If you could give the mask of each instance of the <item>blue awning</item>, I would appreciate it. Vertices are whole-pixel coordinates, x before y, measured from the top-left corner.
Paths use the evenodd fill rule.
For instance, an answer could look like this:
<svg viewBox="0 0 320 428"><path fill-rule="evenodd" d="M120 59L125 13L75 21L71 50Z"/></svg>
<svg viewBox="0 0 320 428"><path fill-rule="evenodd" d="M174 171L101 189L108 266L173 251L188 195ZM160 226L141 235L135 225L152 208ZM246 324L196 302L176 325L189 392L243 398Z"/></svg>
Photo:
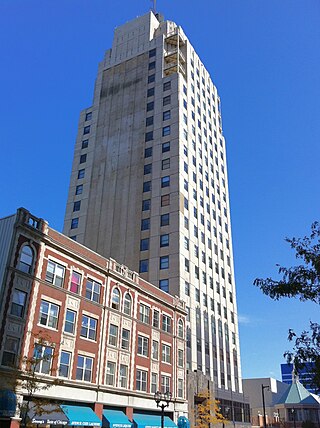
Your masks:
<svg viewBox="0 0 320 428"><path fill-rule="evenodd" d="M133 419L136 424L138 428L157 428L161 427L161 416L159 415L143 414L133 414ZM177 428L177 426L169 417L165 416L164 419L164 428Z"/></svg>
<svg viewBox="0 0 320 428"><path fill-rule="evenodd" d="M128 419L124 412L117 410L115 410L107 409L103 411L103 415L107 422L109 428L132 428L132 424Z"/></svg>
<svg viewBox="0 0 320 428"><path fill-rule="evenodd" d="M69 421L68 425L75 426L88 426L101 427L102 423L101 421L91 408L87 407L76 406L68 405L60 405L61 408L67 417Z"/></svg>

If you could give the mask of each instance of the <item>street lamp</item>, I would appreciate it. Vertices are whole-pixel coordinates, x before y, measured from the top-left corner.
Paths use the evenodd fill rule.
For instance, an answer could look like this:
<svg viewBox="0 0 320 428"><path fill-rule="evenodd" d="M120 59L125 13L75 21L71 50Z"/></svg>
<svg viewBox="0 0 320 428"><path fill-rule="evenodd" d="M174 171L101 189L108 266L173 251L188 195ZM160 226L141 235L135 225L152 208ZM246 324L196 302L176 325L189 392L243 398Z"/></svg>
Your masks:
<svg viewBox="0 0 320 428"><path fill-rule="evenodd" d="M168 407L170 402L172 398L172 393L168 390L164 393L159 392L161 391L157 391L154 396L154 400L156 401L157 405L157 407L161 408L161 428L164 428L164 409Z"/></svg>
<svg viewBox="0 0 320 428"><path fill-rule="evenodd" d="M263 422L264 428L266 428L266 418L265 403L264 390L266 389L270 389L269 385L265 385L261 384L262 397L263 411Z"/></svg>

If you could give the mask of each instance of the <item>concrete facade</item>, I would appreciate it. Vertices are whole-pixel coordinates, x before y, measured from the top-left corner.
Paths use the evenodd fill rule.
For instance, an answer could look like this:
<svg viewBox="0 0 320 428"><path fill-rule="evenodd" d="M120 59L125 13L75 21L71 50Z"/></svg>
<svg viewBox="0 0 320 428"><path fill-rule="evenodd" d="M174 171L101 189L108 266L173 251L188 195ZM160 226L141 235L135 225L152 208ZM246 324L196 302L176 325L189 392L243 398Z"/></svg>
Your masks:
<svg viewBox="0 0 320 428"><path fill-rule="evenodd" d="M236 297L234 274L225 141L222 131L221 107L220 98L208 72L180 26L151 12L115 29L112 47L99 65L92 106L81 112L75 149L63 233L107 257L111 257L139 272L142 277L173 295L177 295L185 301L188 312L187 343L187 365L189 372L202 372L213 382L217 396L242 394L242 388Z"/></svg>
<svg viewBox="0 0 320 428"><path fill-rule="evenodd" d="M103 408L121 409L131 418L134 411L157 411L154 394L158 390L164 392L169 389L173 396L167 414L177 421L178 416L187 416L186 385L186 355L185 336L186 316L185 305L180 299L169 295L142 279L139 275L113 260L105 258L50 228L45 221L34 216L24 209L19 209L7 243L10 249L7 254L0 309L0 376L5 388L5 380L16 366L23 368L21 357L32 358L36 352L53 352L48 364L40 363L37 372L42 381L50 383L54 379L59 379L61 383L35 394L64 403L79 403L89 405L101 419ZM20 404L27 392L18 388L16 392ZM19 407L12 421L12 427L19 423ZM84 370L83 361L88 369Z"/></svg>

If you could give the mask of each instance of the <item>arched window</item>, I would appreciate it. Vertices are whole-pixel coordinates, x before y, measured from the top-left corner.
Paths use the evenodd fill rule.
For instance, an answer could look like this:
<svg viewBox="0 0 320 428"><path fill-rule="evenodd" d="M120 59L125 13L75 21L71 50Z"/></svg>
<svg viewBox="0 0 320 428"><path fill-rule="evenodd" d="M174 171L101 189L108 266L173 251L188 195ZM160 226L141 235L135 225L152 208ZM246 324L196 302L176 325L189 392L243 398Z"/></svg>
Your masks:
<svg viewBox="0 0 320 428"><path fill-rule="evenodd" d="M128 292L125 294L124 301L123 312L128 315L131 315L132 299L129 293Z"/></svg>
<svg viewBox="0 0 320 428"><path fill-rule="evenodd" d="M114 309L119 310L120 308L120 292L118 288L114 288L112 294L112 298L111 307Z"/></svg>
<svg viewBox="0 0 320 428"><path fill-rule="evenodd" d="M179 318L178 325L178 337L183 338L184 336L184 324L182 320L180 319Z"/></svg>
<svg viewBox="0 0 320 428"><path fill-rule="evenodd" d="M22 271L27 273L31 273L33 264L34 254L34 253L31 247L27 245L24 245L21 252L19 261L18 265L18 269Z"/></svg>

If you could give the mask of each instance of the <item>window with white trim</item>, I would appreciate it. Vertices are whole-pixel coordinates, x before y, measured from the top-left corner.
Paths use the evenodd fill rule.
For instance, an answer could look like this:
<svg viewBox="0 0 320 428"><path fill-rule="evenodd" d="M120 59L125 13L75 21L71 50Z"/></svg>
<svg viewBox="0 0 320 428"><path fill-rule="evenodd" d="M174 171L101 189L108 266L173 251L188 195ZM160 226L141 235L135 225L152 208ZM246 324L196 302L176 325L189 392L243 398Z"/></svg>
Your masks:
<svg viewBox="0 0 320 428"><path fill-rule="evenodd" d="M152 373L151 374L151 393L155 394L158 389L158 374L154 372Z"/></svg>
<svg viewBox="0 0 320 428"><path fill-rule="evenodd" d="M138 347L137 354L140 355L147 357L148 357L149 340L148 338L144 336L138 335Z"/></svg>
<svg viewBox="0 0 320 428"><path fill-rule="evenodd" d="M170 333L171 331L171 317L167 315L163 314L162 317L162 330L165 332Z"/></svg>
<svg viewBox="0 0 320 428"><path fill-rule="evenodd" d="M81 274L74 271L72 273L70 287L70 291L75 292L73 293L79 294L80 290L82 276Z"/></svg>
<svg viewBox="0 0 320 428"><path fill-rule="evenodd" d="M18 265L19 270L27 273L31 273L33 264L34 257L34 253L32 249L29 245L24 245L22 248Z"/></svg>
<svg viewBox="0 0 320 428"><path fill-rule="evenodd" d="M74 311L69 309L67 309L66 314L65 324L64 328L64 332L74 334L75 330L76 314L78 314Z"/></svg>
<svg viewBox="0 0 320 428"><path fill-rule="evenodd" d="M112 293L112 297L111 306L113 309L119 310L120 308L120 292L118 288L114 288Z"/></svg>
<svg viewBox="0 0 320 428"><path fill-rule="evenodd" d="M76 375L76 379L84 381L91 382L92 377L93 363L93 358L80 355L78 355L77 364Z"/></svg>
<svg viewBox="0 0 320 428"><path fill-rule="evenodd" d="M59 310L59 306L50 302L43 300L41 300L40 308L39 323L43 326L55 329L57 329Z"/></svg>
<svg viewBox="0 0 320 428"><path fill-rule="evenodd" d="M115 385L115 378L116 364L115 362L107 361L106 370L106 385L113 386Z"/></svg>
<svg viewBox="0 0 320 428"><path fill-rule="evenodd" d="M86 284L86 285L85 297L88 299L99 303L100 298L100 294L101 284L97 282L92 279L88 278Z"/></svg>
<svg viewBox="0 0 320 428"><path fill-rule="evenodd" d="M171 347L165 344L162 344L162 362L169 363L171 363Z"/></svg>
<svg viewBox="0 0 320 428"><path fill-rule="evenodd" d="M168 376L162 375L161 378L161 392L164 394L169 391L170 391L170 377Z"/></svg>
<svg viewBox="0 0 320 428"><path fill-rule="evenodd" d="M24 311L27 297L27 293L23 291L16 289L14 289L13 294L11 308L11 315L12 315L22 318L24 314Z"/></svg>
<svg viewBox="0 0 320 428"><path fill-rule="evenodd" d="M57 263L50 260L48 262L46 274L45 279L48 282L57 286L62 287L63 285L64 278L65 274L65 267Z"/></svg>
<svg viewBox="0 0 320 428"><path fill-rule="evenodd" d="M147 306L141 303L140 302L139 315L139 319L144 323L149 324L150 322L150 308Z"/></svg>
<svg viewBox="0 0 320 428"><path fill-rule="evenodd" d="M35 372L45 374L50 374L53 354L53 348L49 346L45 346L38 344L36 344L34 350L33 358L35 366Z"/></svg>
<svg viewBox="0 0 320 428"><path fill-rule="evenodd" d="M59 372L59 376L66 377L64 378L69 378L71 361L71 352L61 351L60 359Z"/></svg>
<svg viewBox="0 0 320 428"><path fill-rule="evenodd" d="M128 366L123 364L120 364L119 375L119 387L123 388L127 388L128 386Z"/></svg>
<svg viewBox="0 0 320 428"><path fill-rule="evenodd" d="M178 367L184 367L184 351L182 349L178 349Z"/></svg>
<svg viewBox="0 0 320 428"><path fill-rule="evenodd" d="M82 315L82 320L80 336L91 340L96 340L96 338L97 320L93 318L86 315Z"/></svg>
<svg viewBox="0 0 320 428"><path fill-rule="evenodd" d="M130 330L124 329L123 327L122 331L121 344L121 349L125 350L129 350L130 344Z"/></svg>
<svg viewBox="0 0 320 428"><path fill-rule="evenodd" d="M127 315L131 315L132 300L131 295L127 292L124 297L124 299L123 312Z"/></svg>
<svg viewBox="0 0 320 428"><path fill-rule="evenodd" d="M155 340L153 340L152 343L152 357L153 359L158 360L159 358L159 342Z"/></svg>
<svg viewBox="0 0 320 428"><path fill-rule="evenodd" d="M136 390L138 391L142 391L146 392L147 390L147 381L148 375L147 371L137 369L136 374Z"/></svg>

